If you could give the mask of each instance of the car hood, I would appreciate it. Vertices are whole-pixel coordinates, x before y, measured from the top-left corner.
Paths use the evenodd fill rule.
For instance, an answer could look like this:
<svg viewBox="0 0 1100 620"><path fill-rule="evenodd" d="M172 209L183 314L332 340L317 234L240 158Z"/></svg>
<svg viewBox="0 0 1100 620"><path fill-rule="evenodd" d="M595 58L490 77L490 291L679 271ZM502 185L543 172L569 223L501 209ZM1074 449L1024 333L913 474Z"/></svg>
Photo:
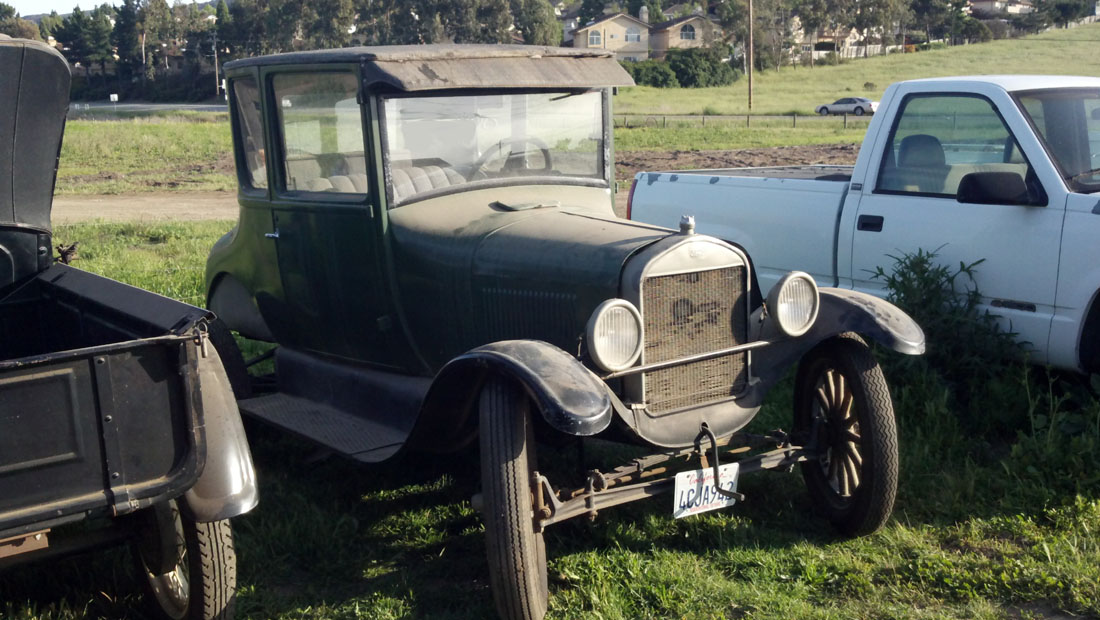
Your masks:
<svg viewBox="0 0 1100 620"><path fill-rule="evenodd" d="M616 218L609 208L608 190L562 186L531 188L501 188L466 192L400 207L389 213L393 258L405 318L423 354L434 368L471 348L496 341L519 338L543 340L573 351L591 312L605 299L620 296L620 275L627 258L640 249L670 234L669 230ZM529 207L541 196L551 195L559 205Z"/></svg>

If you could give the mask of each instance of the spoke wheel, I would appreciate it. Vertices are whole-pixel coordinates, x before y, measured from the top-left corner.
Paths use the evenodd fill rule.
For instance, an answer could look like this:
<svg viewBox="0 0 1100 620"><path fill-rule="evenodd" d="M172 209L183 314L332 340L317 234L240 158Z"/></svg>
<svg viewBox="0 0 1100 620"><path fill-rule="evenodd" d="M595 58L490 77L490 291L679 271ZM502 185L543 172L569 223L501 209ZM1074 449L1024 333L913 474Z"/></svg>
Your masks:
<svg viewBox="0 0 1100 620"><path fill-rule="evenodd" d="M797 435L804 438L806 447L816 450L817 457L801 464L801 469L812 501L841 532L853 536L868 534L881 528L891 514L896 494L898 470L897 434L891 398L880 368L865 343L856 336L847 334L822 343L806 355L800 364L796 380L795 403L795 427Z"/></svg>
<svg viewBox="0 0 1100 620"><path fill-rule="evenodd" d="M546 614L548 597L546 556L543 535L536 532L534 525L532 473L536 470L536 455L530 416L530 402L524 393L513 383L498 379L488 382L480 396L480 436L483 506L490 581L498 613L505 620L539 620Z"/></svg>
<svg viewBox="0 0 1100 620"><path fill-rule="evenodd" d="M139 545L135 545L134 554L141 581L152 612L157 617L172 620L231 620L235 611L236 575L236 558L229 520L201 523L182 515L173 500L171 508L174 532L167 533L175 538L179 560L174 568L162 573L149 567L156 563L146 560ZM151 520L150 527L156 527Z"/></svg>

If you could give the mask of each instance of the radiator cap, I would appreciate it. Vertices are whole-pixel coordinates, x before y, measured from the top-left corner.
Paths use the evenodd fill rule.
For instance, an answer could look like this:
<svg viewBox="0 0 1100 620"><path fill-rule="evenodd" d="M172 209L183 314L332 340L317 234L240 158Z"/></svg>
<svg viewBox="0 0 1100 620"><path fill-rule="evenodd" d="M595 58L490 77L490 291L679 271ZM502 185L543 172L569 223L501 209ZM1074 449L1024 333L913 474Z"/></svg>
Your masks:
<svg viewBox="0 0 1100 620"><path fill-rule="evenodd" d="M694 216L688 215L682 215L679 224L681 234L690 235L695 233L695 220Z"/></svg>

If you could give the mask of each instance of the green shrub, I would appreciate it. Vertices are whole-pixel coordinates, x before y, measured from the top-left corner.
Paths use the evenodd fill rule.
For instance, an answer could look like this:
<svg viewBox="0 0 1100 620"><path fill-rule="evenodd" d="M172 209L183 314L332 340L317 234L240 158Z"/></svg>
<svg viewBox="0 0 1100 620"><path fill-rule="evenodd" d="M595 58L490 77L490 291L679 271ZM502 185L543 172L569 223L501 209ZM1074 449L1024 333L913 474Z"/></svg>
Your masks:
<svg viewBox="0 0 1100 620"><path fill-rule="evenodd" d="M665 61L647 60L646 61L622 63L638 85L651 86L665 88L675 88L680 86L676 75Z"/></svg>
<svg viewBox="0 0 1100 620"><path fill-rule="evenodd" d="M693 48L689 49L669 50L667 58L668 66L675 75L680 86L694 88L731 85L738 77L735 71L729 63L723 60L715 50L707 48Z"/></svg>

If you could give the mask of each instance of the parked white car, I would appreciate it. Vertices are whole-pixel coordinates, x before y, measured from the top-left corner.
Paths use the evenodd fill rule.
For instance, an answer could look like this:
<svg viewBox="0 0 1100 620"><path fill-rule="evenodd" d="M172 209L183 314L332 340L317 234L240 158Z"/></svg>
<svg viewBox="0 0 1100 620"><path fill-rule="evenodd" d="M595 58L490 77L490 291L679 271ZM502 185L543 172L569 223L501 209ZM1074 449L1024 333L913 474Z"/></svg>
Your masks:
<svg viewBox="0 0 1100 620"><path fill-rule="evenodd" d="M869 113L873 113L877 110L879 103L866 98L856 97L840 98L831 104L822 105L815 107L815 112L820 115L839 114L853 114L859 116Z"/></svg>
<svg viewBox="0 0 1100 620"><path fill-rule="evenodd" d="M873 117L854 167L820 166L639 173L628 209L633 220L674 227L683 215L695 215L699 231L745 247L753 259L763 291L790 270L810 272L820 285L854 289L884 297L884 281L872 277L877 267L892 268L896 256L922 249L936 252L943 265L969 264L984 258L975 274L981 305L1032 348L1031 361L1084 372L1100 372L1100 123L1100 78L1065 76L980 76L907 81L888 87L881 112Z"/></svg>

